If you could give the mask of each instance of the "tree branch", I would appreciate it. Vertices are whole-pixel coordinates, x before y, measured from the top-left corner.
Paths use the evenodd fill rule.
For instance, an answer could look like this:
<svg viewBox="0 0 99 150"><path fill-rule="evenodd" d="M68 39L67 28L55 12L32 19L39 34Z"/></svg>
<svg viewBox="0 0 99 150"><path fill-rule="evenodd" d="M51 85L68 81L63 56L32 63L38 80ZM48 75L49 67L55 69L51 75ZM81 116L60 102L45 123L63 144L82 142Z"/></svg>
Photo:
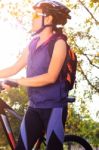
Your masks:
<svg viewBox="0 0 99 150"><path fill-rule="evenodd" d="M98 70L99 68L99 67L92 63L92 62L87 55L88 54L84 54L83 52L84 57L85 55L91 65L97 68Z"/></svg>
<svg viewBox="0 0 99 150"><path fill-rule="evenodd" d="M94 89L97 91L95 92L99 92L99 89L97 88L95 87L97 86L95 86L91 83L87 77L87 74L86 76L80 64L79 62L79 66L80 70L84 77L87 81L90 86Z"/></svg>
<svg viewBox="0 0 99 150"><path fill-rule="evenodd" d="M99 22L90 11L83 3L81 0L78 0L80 4L84 7L91 16L93 20L94 20L97 25L99 25Z"/></svg>
<svg viewBox="0 0 99 150"><path fill-rule="evenodd" d="M99 56L92 54L84 53L85 55L90 56L94 56L94 58L99 58Z"/></svg>

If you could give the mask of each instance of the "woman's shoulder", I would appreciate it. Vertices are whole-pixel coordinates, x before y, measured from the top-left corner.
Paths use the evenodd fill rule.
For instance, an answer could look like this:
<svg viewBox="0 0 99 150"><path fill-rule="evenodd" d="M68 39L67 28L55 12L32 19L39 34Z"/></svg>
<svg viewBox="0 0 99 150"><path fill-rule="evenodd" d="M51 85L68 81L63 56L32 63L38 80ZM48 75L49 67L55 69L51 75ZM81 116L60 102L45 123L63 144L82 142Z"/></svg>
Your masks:
<svg viewBox="0 0 99 150"><path fill-rule="evenodd" d="M55 35L55 36L59 38L63 38L65 41L67 38L66 34L56 32Z"/></svg>

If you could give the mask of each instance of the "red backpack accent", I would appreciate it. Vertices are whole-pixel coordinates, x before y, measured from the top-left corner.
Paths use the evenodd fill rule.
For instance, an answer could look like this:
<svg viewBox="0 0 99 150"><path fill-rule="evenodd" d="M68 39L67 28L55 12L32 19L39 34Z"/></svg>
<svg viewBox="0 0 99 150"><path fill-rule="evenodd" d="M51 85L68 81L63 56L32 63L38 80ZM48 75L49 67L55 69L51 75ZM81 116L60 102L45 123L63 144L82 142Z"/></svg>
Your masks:
<svg viewBox="0 0 99 150"><path fill-rule="evenodd" d="M75 82L76 77L77 63L77 57L75 53L74 53L72 49L71 50L69 46L67 46L67 54L63 69L63 75L65 78L66 89L71 90L73 89L73 86Z"/></svg>

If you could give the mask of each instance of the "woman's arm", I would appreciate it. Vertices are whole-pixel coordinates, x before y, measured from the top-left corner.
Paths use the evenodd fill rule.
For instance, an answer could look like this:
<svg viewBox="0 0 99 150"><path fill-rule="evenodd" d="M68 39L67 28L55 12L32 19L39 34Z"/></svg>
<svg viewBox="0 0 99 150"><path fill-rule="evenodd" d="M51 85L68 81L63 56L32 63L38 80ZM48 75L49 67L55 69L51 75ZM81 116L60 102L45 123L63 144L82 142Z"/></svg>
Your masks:
<svg viewBox="0 0 99 150"><path fill-rule="evenodd" d="M48 72L44 74L29 78L25 78L19 79L16 80L17 83L24 86L39 87L44 86L49 84L53 84L57 79L64 63L66 56L66 44L64 40L60 39L61 40L58 40L55 44L52 57L51 60L48 70Z"/></svg>
<svg viewBox="0 0 99 150"><path fill-rule="evenodd" d="M21 57L19 59L14 65L9 67L2 70L0 70L0 78L4 78L14 75L18 72L24 67L25 67L26 63L27 63L28 49L27 47L26 50L25 48Z"/></svg>

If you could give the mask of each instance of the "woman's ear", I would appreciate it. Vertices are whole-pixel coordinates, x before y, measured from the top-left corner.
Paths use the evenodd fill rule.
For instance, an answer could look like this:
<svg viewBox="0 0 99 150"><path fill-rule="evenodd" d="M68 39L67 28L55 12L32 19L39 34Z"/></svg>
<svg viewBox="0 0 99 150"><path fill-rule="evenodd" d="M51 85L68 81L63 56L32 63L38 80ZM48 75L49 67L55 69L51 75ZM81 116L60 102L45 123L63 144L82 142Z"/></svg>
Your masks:
<svg viewBox="0 0 99 150"><path fill-rule="evenodd" d="M50 15L46 17L45 22L47 24L51 24L53 20L53 17Z"/></svg>

